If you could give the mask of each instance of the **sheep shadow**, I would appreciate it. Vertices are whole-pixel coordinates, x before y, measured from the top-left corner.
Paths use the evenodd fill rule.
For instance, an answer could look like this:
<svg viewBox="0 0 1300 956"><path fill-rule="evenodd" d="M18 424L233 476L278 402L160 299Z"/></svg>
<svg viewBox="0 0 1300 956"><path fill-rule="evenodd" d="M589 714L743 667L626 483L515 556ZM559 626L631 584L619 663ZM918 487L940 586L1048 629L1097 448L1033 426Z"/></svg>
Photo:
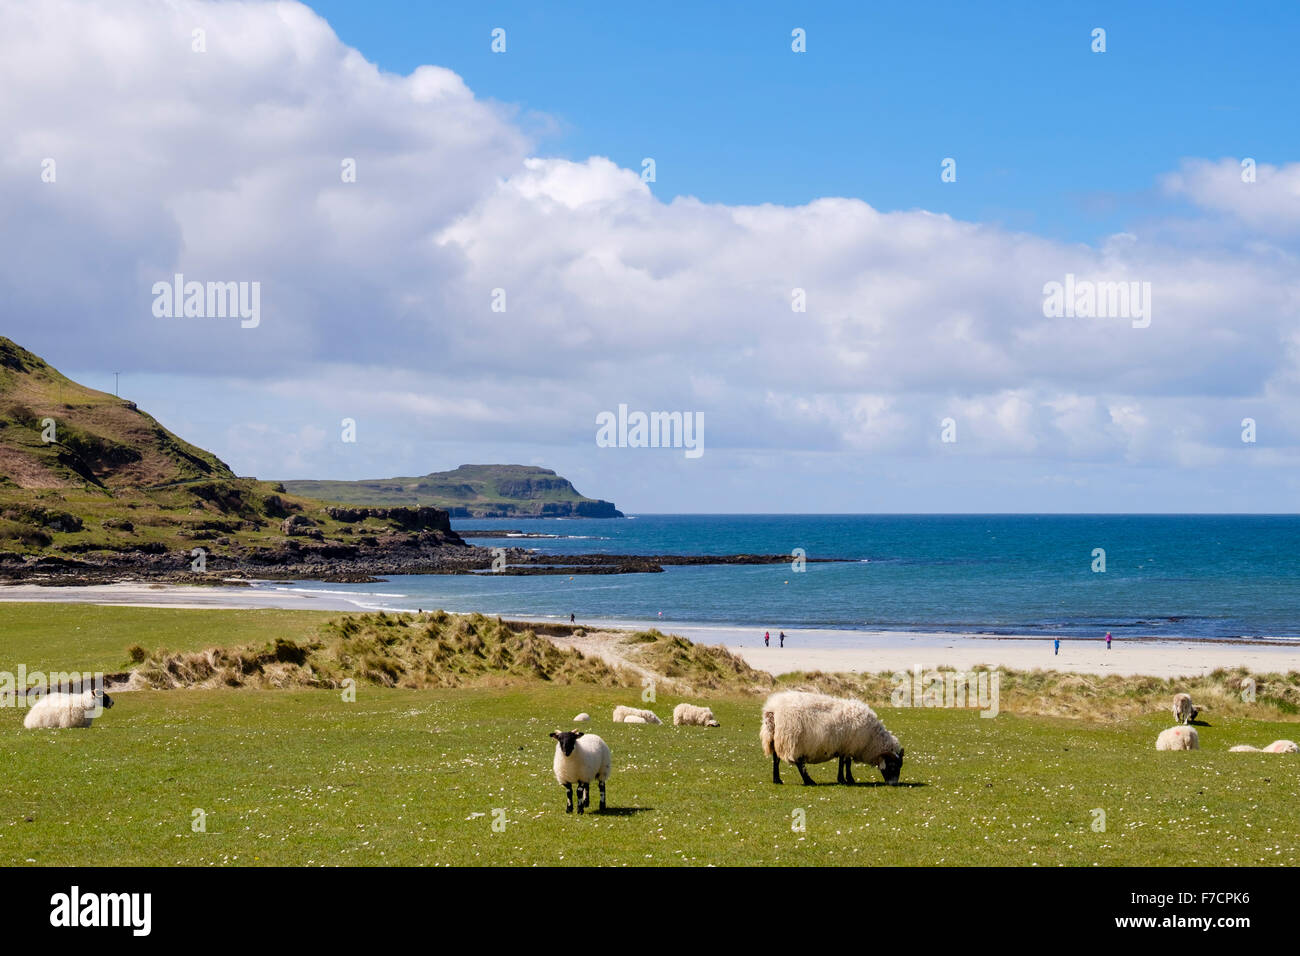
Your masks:
<svg viewBox="0 0 1300 956"><path fill-rule="evenodd" d="M1208 727L1212 726L1208 721L1196 719L1194 719L1189 722L1191 726L1204 727Z"/></svg>
<svg viewBox="0 0 1300 956"><path fill-rule="evenodd" d="M653 807L607 807L605 810L587 811L598 816L629 817L635 816L636 814L655 811Z"/></svg>
<svg viewBox="0 0 1300 956"><path fill-rule="evenodd" d="M928 786L924 781L901 781L895 784L890 784L883 781L856 781L852 784L844 784L833 782L815 783L816 786L836 786L856 788L888 788L892 787L903 788L916 788Z"/></svg>

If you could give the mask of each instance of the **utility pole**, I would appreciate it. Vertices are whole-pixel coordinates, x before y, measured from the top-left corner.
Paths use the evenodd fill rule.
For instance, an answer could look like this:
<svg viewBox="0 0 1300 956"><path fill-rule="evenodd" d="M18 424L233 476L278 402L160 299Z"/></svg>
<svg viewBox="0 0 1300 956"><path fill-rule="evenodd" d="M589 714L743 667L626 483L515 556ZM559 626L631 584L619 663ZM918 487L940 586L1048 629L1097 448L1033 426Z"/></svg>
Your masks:
<svg viewBox="0 0 1300 956"><path fill-rule="evenodd" d="M115 396L120 397L119 388L119 380L120 372L114 372L115 378Z"/></svg>

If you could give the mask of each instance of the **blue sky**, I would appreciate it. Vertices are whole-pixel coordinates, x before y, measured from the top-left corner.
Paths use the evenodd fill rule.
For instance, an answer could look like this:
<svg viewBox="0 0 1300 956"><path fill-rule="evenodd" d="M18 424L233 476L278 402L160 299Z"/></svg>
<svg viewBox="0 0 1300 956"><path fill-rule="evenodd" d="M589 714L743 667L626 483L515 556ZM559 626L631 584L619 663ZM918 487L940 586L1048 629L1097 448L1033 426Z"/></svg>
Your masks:
<svg viewBox="0 0 1300 956"><path fill-rule="evenodd" d="M1074 241L1092 242L1166 203L1151 190L1156 177L1184 157L1250 156L1271 162L1296 157L1300 125L1295 122L1300 3L1258 2L1234 11L1204 0L1133 3L968 2L738 3L444 3L440 2L312 2L342 38L386 70L405 73L428 61L455 69L477 94L519 106L525 124L541 133L538 151L577 160L598 154L637 170L646 155L657 159L656 196L684 195L731 204L800 204L825 196L858 197L883 210L922 208ZM939 163L947 156L958 160L958 182L940 183ZM791 56L790 31L797 26L807 31L808 53ZM492 54L488 37L496 26L507 30L507 54ZM1106 53L1091 52L1093 28L1106 29ZM528 121L528 112L543 114L556 124Z"/></svg>
<svg viewBox="0 0 1300 956"><path fill-rule="evenodd" d="M1300 151L1295 114L1300 3L1187 3L638 4L231 3L219 0L52 0L0 8L0 208L22 228L0 232L1 331L84 383L109 390L121 370L122 394L247 476L350 479L422 474L474 461L543 464L629 512L1293 511L1300 496ZM596 417L618 408L703 414L706 452L599 446ZM178 272L197 282L258 283L263 310L258 323L157 312L151 290ZM1047 287L1071 280L1149 288L1149 316L1045 312ZM806 30L807 53L790 51L793 28ZM506 29L506 54L490 52L495 27ZM656 182L640 181L642 158L656 160ZM956 160L957 182L941 182L941 161ZM357 421L356 443L343 442L343 418ZM1106 30L1106 53L1091 52L1096 27Z"/></svg>

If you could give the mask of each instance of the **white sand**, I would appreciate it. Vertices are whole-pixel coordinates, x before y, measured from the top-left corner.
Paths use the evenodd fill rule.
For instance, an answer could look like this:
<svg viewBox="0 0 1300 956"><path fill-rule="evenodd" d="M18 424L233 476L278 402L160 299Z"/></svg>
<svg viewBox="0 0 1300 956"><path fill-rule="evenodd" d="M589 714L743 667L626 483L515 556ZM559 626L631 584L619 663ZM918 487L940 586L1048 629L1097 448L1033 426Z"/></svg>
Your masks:
<svg viewBox="0 0 1300 956"><path fill-rule="evenodd" d="M1244 666L1257 673L1300 670L1300 640L1289 645L1178 640L1117 640L1108 652L1103 641L1063 639L1059 655L1053 655L1051 639L1034 636L998 638L961 634L814 630L787 630L786 647L777 648L777 631L772 631L772 647L762 647L762 632L747 628L683 625L663 621L646 624L700 643L725 645L755 667L777 675L793 671L884 672L940 667L968 669L980 664L1018 670L1039 668L1088 673L1140 674L1163 677L1203 674L1219 667ZM338 594L241 587L197 587L129 583L78 587L0 586L0 602L84 603L117 606L228 609L272 608L305 610L358 611L360 606ZM598 627L638 628L625 622L601 622Z"/></svg>
<svg viewBox="0 0 1300 956"><path fill-rule="evenodd" d="M104 585L67 587L46 587L31 585L0 586L0 602L69 603L84 603L109 606L154 607L189 609L260 609L265 608L307 610L359 610L358 604L321 592L308 594L298 591L260 589L240 586L218 587L201 587L136 583Z"/></svg>
<svg viewBox="0 0 1300 956"><path fill-rule="evenodd" d="M778 674L796 671L857 672L891 672L944 666L963 670L982 665L1020 670L1049 669L1071 672L1169 677L1201 675L1220 667L1244 666L1256 673L1300 670L1300 641L1287 645L1179 640L1116 640L1108 652L1103 641L1062 639L1059 655L1053 655L1052 639L1033 636L997 638L955 634L880 632L847 632L786 631L786 647L777 648L777 632L773 632L771 648L762 646L762 634L728 628L686 627L670 629L696 642L725 645L755 668ZM840 643L842 647L807 646Z"/></svg>

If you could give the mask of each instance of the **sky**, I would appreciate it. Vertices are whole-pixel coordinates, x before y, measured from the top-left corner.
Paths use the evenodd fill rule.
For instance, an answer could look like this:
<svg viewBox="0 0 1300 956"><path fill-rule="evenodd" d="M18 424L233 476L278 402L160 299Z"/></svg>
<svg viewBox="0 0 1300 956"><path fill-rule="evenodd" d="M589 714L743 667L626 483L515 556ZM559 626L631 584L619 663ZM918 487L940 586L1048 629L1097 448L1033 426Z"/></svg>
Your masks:
<svg viewBox="0 0 1300 956"><path fill-rule="evenodd" d="M587 493L634 512L1295 512L1300 482L1300 148L1293 104L1300 5L1262 2L1236 12L1211 3L935 4L713 4L554 4L89 2L0 0L0 330L86 385L120 392L242 473L271 479L412 476L467 463L516 462L554 468ZM679 448L601 447L595 421L620 407L703 419L702 455ZM189 281L258 284L258 320L173 314L156 291L179 272ZM1048 289L1134 282L1131 309L1050 311Z"/></svg>

